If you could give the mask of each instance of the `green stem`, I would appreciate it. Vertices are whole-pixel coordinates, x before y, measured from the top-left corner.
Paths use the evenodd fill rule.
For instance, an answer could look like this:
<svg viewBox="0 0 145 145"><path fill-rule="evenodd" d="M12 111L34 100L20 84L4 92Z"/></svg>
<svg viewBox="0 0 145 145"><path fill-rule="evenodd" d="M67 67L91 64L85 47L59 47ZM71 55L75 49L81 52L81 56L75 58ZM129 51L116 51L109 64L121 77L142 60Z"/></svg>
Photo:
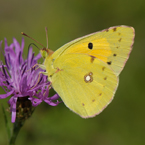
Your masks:
<svg viewBox="0 0 145 145"><path fill-rule="evenodd" d="M8 122L8 121L5 110L3 106L4 105L0 105L2 106L3 115L4 115L5 124L8 135L8 139L10 139L11 133L10 128Z"/></svg>
<svg viewBox="0 0 145 145"><path fill-rule="evenodd" d="M24 123L24 121L20 120L18 120L16 119L15 123L14 123L12 135L10 139L9 145L15 145L15 142L18 134L20 130Z"/></svg>

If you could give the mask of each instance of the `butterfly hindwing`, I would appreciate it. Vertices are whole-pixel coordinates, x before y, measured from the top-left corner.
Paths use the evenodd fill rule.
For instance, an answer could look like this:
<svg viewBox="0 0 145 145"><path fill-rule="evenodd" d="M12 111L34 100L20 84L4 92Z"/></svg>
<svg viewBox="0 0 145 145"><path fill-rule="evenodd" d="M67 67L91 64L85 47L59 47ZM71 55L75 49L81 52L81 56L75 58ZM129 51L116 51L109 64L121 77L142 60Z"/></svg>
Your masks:
<svg viewBox="0 0 145 145"><path fill-rule="evenodd" d="M113 97L118 84L118 79L114 72L113 72L107 64L92 56L84 54L67 54L61 56L54 61L53 66L53 67L59 69L57 70L60 70L53 74L52 79L52 86L62 99L66 106L76 113L85 118L94 116L102 111L109 103L112 99Z"/></svg>

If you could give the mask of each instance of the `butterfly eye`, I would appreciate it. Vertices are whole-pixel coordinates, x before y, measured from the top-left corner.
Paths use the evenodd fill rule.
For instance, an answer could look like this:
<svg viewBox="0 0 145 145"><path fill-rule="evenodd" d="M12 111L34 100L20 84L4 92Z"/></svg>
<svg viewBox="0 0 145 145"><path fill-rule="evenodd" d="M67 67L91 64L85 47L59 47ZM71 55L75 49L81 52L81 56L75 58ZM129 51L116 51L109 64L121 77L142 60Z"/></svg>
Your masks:
<svg viewBox="0 0 145 145"><path fill-rule="evenodd" d="M88 46L89 49L92 49L93 47L93 43L89 43Z"/></svg>

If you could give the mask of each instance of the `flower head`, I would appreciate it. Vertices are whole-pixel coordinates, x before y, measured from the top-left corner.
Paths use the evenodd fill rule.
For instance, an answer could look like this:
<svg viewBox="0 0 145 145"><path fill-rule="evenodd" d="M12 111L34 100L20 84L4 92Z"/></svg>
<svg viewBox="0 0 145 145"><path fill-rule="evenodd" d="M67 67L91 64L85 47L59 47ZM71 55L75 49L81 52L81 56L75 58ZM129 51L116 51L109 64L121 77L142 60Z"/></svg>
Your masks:
<svg viewBox="0 0 145 145"><path fill-rule="evenodd" d="M24 117L30 117L28 116L27 116L30 106L36 106L42 102L43 100L47 103L52 106L55 106L59 104L59 101L52 102L60 97L56 94L52 97L48 97L49 91L50 82L47 81L47 77L40 73L40 72L44 71L40 68L36 68L35 64L37 64L37 60L42 56L39 53L36 57L32 51L32 48L29 49L27 58L25 61L22 56L24 45L24 39L22 39L22 43L20 47L20 45L14 37L13 42L10 46L8 46L6 38L5 41L5 46L4 50L5 52L4 56L5 60L5 66L1 61L0 64L0 86L5 90L6 94L0 94L0 99L3 99L7 97L12 96L11 97L8 102L10 106L10 110L12 113L12 122L15 122L16 117L18 117L18 113L22 112L21 107L21 106L25 106L25 109L23 108L25 111ZM0 42L0 46L1 48L2 41ZM26 102L28 103L23 103Z"/></svg>

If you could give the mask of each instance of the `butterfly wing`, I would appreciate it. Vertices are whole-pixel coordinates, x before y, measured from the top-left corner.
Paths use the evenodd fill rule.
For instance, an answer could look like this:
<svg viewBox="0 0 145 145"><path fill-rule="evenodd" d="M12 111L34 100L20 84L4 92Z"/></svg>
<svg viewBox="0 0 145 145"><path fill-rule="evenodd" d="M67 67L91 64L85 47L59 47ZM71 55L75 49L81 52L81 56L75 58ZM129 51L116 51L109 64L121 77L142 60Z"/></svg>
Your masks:
<svg viewBox="0 0 145 145"><path fill-rule="evenodd" d="M71 53L71 54L74 53L88 54L93 56L103 61L109 65L117 76L118 76L121 71L123 68L128 58L131 51L134 40L135 33L133 28L132 27L124 26L117 26L115 27L111 27L108 29L85 36L72 41L66 44L59 49L53 54L53 58L55 58L55 59L60 56L63 55Z"/></svg>
<svg viewBox="0 0 145 145"><path fill-rule="evenodd" d="M117 77L107 64L100 60L92 56L84 54L67 54L61 56L55 60L54 60L53 64L53 68L57 69L56 73L55 73L49 76L51 76L52 85L54 89L59 95L62 99L66 106L76 113L85 118L92 117L101 112L110 102L112 100L118 84L118 79Z"/></svg>

